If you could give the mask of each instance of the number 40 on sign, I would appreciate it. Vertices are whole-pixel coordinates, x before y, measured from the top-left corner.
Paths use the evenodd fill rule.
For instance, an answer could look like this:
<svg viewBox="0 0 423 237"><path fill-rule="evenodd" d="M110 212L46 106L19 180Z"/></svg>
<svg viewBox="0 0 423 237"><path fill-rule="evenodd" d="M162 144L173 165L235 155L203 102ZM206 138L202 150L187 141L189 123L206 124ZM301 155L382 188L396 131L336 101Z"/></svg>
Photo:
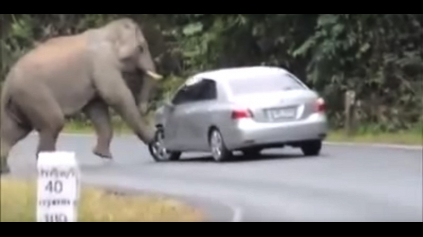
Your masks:
<svg viewBox="0 0 423 237"><path fill-rule="evenodd" d="M55 193L58 194L62 193L63 189L63 182L60 180L49 180L45 188L45 190L51 193Z"/></svg>

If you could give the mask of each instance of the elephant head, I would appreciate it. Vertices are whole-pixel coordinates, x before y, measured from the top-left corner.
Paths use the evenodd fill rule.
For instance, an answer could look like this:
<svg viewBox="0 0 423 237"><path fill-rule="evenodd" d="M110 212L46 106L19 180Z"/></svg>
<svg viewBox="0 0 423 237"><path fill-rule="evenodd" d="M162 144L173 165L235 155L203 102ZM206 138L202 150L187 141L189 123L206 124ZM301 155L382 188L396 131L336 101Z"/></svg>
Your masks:
<svg viewBox="0 0 423 237"><path fill-rule="evenodd" d="M115 52L118 57L118 62L123 73L130 75L131 81L135 77L141 85L138 93L135 93L135 96L137 104L142 114L146 113L148 101L153 90L154 92L157 85L157 81L161 79L161 75L157 74L155 64L150 52L148 44L140 28L135 21L128 18L124 18L112 22L105 26L104 28L107 33L108 39L110 39L115 47Z"/></svg>

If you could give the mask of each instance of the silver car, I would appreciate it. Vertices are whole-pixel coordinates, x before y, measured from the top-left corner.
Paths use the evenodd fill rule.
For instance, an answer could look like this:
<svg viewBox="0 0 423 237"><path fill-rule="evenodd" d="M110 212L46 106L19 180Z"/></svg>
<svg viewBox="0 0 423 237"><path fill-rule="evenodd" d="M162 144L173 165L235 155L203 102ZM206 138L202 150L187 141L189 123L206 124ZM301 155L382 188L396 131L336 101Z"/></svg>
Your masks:
<svg viewBox="0 0 423 237"><path fill-rule="evenodd" d="M197 74L187 80L177 91L172 99L167 101L156 111L155 118L157 128L156 139L149 147L151 154L156 161L173 160L178 160L183 152L211 152L215 161L225 161L232 157L232 151L242 151L244 155L258 155L262 149L282 147L286 145L301 148L305 156L319 155L322 145L322 141L326 136L328 129L325 111L325 102L317 93L309 88L295 76L286 70L275 67L255 66L224 69L205 72Z"/></svg>

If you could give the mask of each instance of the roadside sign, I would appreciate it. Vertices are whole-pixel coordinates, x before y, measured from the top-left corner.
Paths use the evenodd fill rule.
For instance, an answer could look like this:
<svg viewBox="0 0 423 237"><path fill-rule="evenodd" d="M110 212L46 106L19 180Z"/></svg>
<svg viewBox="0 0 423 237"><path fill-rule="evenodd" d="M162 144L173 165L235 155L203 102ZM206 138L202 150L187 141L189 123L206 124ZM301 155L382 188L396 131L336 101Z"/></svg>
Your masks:
<svg viewBox="0 0 423 237"><path fill-rule="evenodd" d="M56 152L43 152L39 154L37 165L38 172L37 203L37 222L76 222L77 220L78 203L80 196L80 173L77 161L74 152L69 152L58 151Z"/></svg>

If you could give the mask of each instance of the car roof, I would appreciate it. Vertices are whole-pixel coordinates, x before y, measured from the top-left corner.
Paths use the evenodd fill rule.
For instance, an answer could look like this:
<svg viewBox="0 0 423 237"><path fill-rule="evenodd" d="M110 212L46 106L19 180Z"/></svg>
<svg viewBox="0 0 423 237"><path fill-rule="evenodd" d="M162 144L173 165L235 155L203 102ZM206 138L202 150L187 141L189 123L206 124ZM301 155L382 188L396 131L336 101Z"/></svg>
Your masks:
<svg viewBox="0 0 423 237"><path fill-rule="evenodd" d="M241 67L227 68L215 70L211 70L194 75L194 78L201 79L199 78L205 79L209 79L217 81L232 79L236 79L249 78L256 76L260 76L261 77L265 76L278 75L289 73L288 71L282 68L277 67L265 66L249 66L247 67Z"/></svg>

